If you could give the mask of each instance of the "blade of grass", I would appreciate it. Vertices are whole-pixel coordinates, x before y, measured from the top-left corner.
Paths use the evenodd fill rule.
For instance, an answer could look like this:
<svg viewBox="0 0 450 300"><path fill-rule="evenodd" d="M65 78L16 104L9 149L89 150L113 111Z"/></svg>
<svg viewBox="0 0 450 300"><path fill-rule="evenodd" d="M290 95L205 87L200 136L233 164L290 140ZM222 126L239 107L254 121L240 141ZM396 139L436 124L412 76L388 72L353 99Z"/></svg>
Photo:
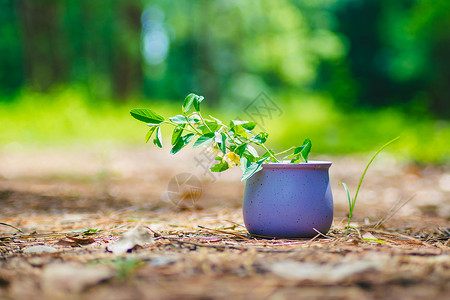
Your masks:
<svg viewBox="0 0 450 300"><path fill-rule="evenodd" d="M399 137L396 137L388 142L378 149L378 151L374 154L369 162L366 167L360 179L355 195L353 201L353 207L356 202L356 200L361 186L364 178L369 167L377 156L378 156L379 153L389 145L399 139Z"/></svg>
<svg viewBox="0 0 450 300"><path fill-rule="evenodd" d="M366 166L359 181L353 200L352 200L350 196L349 191L345 183L339 183L342 184L347 193L347 197L349 202L349 216L347 228L345 234L346 237L348 235L348 231L350 227L350 223L352 218L354 207L356 203L357 198L361 186L368 169L374 160L382 150L386 148L386 147L394 142L400 138L398 137L397 137L382 145L376 152L372 157Z"/></svg>
<svg viewBox="0 0 450 300"><path fill-rule="evenodd" d="M341 185L345 188L344 189L346 192L349 205L349 210L348 223L346 229L345 236L349 235L348 234L348 231L350 227L350 221L352 217L354 205L352 205L352 199L351 199L349 190L346 184L342 182L338 184Z"/></svg>

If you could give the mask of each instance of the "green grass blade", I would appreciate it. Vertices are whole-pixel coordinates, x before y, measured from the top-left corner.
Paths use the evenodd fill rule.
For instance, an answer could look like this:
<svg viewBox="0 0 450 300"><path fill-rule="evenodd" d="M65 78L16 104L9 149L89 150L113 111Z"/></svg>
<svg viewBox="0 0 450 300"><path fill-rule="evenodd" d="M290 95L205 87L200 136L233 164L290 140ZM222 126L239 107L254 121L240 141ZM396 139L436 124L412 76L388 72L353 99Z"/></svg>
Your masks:
<svg viewBox="0 0 450 300"><path fill-rule="evenodd" d="M399 137L396 137L388 142L378 149L378 150L372 157L369 162L366 166L363 172L356 190L353 200L351 199L349 191L347 185L344 183L340 183L344 188L347 194L347 196L349 204L349 215L348 222L345 234L346 237L348 234L349 228L351 227L350 225L353 214L354 206L355 206L358 194L366 173L369 167L380 152L384 149L389 145L399 139Z"/></svg>
<svg viewBox="0 0 450 300"><path fill-rule="evenodd" d="M399 137L396 137L388 142L378 149L378 151L374 154L369 162L366 167L360 179L354 198L353 197L352 208L353 208L356 202L357 197L364 178L369 167L380 152L384 149L389 145L399 139Z"/></svg>
<svg viewBox="0 0 450 300"><path fill-rule="evenodd" d="M352 211L352 201L351 199L349 190L346 184L342 182L338 184L341 185L345 188L344 189L346 192L348 200L349 206L350 211ZM351 212L350 213L351 215Z"/></svg>

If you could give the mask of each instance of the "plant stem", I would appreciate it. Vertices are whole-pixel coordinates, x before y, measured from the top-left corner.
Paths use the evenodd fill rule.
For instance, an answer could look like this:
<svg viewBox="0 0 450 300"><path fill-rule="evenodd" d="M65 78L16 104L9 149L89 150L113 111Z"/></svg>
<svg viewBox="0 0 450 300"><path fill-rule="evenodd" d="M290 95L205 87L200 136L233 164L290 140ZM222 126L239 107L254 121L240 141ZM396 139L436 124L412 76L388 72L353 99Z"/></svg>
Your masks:
<svg viewBox="0 0 450 300"><path fill-rule="evenodd" d="M197 134L201 136L202 134L190 123L189 118L189 117L184 114L184 116L186 119L187 123Z"/></svg>
<svg viewBox="0 0 450 300"><path fill-rule="evenodd" d="M267 148L264 144L256 142L253 142L258 145L264 149L265 149L268 154L269 152L269 154L276 162L280 163L280 162L272 153L272 151Z"/></svg>
<svg viewBox="0 0 450 300"><path fill-rule="evenodd" d="M228 126L227 128L227 126L222 124L222 128L224 128L224 126L227 130L224 130L223 132L229 139L235 143L235 139L231 136L228 134Z"/></svg>
<svg viewBox="0 0 450 300"><path fill-rule="evenodd" d="M197 113L197 114L200 118L202 122L211 133L212 131L208 125L206 123L200 112Z"/></svg>
<svg viewBox="0 0 450 300"><path fill-rule="evenodd" d="M280 155L288 152L291 151L291 150L297 148L294 146L288 149L275 154L273 155L275 156L279 156Z"/></svg>
<svg viewBox="0 0 450 300"><path fill-rule="evenodd" d="M165 121L161 122L164 123L172 125L176 127L177 127L181 124L179 124L169 121ZM194 131L187 128L183 128L183 130L196 134L200 134L201 135L198 131Z"/></svg>

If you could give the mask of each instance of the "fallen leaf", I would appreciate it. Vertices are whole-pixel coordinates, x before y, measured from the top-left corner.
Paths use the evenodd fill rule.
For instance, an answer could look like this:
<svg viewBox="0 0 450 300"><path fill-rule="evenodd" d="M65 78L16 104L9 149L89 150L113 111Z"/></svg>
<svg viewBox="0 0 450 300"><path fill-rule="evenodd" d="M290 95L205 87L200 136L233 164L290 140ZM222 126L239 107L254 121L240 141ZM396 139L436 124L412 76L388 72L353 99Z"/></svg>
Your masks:
<svg viewBox="0 0 450 300"><path fill-rule="evenodd" d="M65 237L77 243L78 244L82 244L82 245L86 244L90 244L94 242L95 242L94 238L90 237L84 238L79 238L71 236L67 236Z"/></svg>
<svg viewBox="0 0 450 300"><path fill-rule="evenodd" d="M77 243L73 241L64 239L59 240L57 243L56 243L53 245L68 247L80 247L80 244Z"/></svg>
<svg viewBox="0 0 450 300"><path fill-rule="evenodd" d="M146 243L153 242L153 238L149 232L144 226L138 226L132 230L126 232L120 237L118 241L111 245L107 246L107 250L117 255L123 254L137 246L141 246Z"/></svg>
<svg viewBox="0 0 450 300"><path fill-rule="evenodd" d="M369 232L367 232L363 234L362 237L363 239L372 240L377 240L377 239L374 235Z"/></svg>

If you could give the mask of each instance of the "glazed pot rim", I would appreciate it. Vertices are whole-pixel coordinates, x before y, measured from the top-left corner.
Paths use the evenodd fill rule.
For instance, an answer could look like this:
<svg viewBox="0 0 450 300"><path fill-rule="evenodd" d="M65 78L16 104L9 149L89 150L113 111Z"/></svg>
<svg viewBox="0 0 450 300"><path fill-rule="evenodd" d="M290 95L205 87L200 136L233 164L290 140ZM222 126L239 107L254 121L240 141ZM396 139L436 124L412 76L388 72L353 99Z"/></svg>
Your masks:
<svg viewBox="0 0 450 300"><path fill-rule="evenodd" d="M299 163L291 163L288 161L284 161L280 163L274 162L269 163L265 164L262 164L263 169L288 169L286 168L293 169L307 169L311 168L318 169L318 168L323 169L328 169L332 164L332 162L328 161L316 161L310 160L306 163L303 162Z"/></svg>

